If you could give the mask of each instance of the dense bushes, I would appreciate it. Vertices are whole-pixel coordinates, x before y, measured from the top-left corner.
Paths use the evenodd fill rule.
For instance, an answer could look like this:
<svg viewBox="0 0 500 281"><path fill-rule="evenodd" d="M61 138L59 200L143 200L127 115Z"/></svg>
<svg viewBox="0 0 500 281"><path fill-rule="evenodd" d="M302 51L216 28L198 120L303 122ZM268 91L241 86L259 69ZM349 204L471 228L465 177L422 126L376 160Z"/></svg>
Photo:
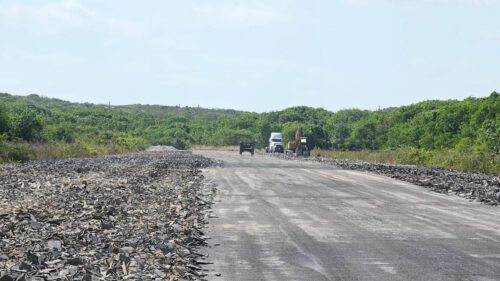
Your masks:
<svg viewBox="0 0 500 281"><path fill-rule="evenodd" d="M433 151L445 151L449 154L456 154L455 160L461 155L477 155L479 160L490 157L496 166L500 145L500 98L498 92L484 98L469 98L462 101L427 101L407 106L373 111L350 109L335 112L302 106L262 114L229 110L144 105L112 106L74 103L32 95L23 97L0 94L0 147L2 151L0 158L12 160L37 157L37 148L34 153L20 152L16 154L17 144L24 143L33 146L43 144L65 148L56 153L58 157L66 155L76 156L139 150L150 145L171 145L181 149L196 145L211 145L215 146L236 145L241 141L255 141L260 148L264 147L271 132L283 132L286 142L292 140L296 129L301 126L311 148L346 150L366 150L403 151L409 155L400 154L400 159L406 158L408 162L439 161L434 157L426 157Z"/></svg>

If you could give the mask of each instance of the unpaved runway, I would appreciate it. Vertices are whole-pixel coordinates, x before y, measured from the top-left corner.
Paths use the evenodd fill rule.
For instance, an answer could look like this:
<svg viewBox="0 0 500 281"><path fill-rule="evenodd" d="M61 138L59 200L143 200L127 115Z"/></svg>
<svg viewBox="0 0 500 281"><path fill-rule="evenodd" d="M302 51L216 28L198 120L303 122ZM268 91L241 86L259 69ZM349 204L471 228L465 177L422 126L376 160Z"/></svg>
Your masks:
<svg viewBox="0 0 500 281"><path fill-rule="evenodd" d="M212 247L207 250L213 265L208 266L209 280L245 281L252 280L500 280L500 209L466 201L461 198L434 193L424 188L376 175L339 169L314 163L303 163L282 160L260 155L253 157L226 152L200 152L204 155L225 161L225 168L211 168L204 171L205 176L218 184L218 194L214 208L215 218L211 219L208 233Z"/></svg>

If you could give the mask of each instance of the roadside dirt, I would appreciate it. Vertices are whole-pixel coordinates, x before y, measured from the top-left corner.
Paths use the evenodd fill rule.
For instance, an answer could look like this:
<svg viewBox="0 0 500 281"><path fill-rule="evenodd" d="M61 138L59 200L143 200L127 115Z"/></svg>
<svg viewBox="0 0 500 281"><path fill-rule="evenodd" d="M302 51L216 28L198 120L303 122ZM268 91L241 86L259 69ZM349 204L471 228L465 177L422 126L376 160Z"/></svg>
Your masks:
<svg viewBox="0 0 500 281"><path fill-rule="evenodd" d="M180 280L204 280L204 274L201 270L202 258L197 248L206 244L203 230L215 191L214 187L206 185L200 169L216 164L210 159L184 151L164 151L121 156L114 156L95 158L29 162L22 164L0 166L0 280Z"/></svg>

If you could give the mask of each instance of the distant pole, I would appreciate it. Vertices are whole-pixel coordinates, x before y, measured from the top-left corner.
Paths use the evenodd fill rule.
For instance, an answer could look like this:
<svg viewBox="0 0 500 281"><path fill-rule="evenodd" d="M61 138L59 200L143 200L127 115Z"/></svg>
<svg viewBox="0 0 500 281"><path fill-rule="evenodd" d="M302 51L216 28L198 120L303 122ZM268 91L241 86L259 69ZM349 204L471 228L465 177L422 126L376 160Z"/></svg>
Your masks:
<svg viewBox="0 0 500 281"><path fill-rule="evenodd" d="M109 100L109 110L111 107L111 102Z"/></svg>

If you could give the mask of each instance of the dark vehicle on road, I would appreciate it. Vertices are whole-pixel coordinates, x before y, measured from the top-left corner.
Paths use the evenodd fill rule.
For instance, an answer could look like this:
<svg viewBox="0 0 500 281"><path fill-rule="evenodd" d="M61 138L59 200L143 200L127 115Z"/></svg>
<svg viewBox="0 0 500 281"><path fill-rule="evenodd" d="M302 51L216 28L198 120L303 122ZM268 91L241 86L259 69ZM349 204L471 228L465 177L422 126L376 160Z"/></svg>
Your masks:
<svg viewBox="0 0 500 281"><path fill-rule="evenodd" d="M241 156L242 154L242 153L246 151L246 152L250 152L252 156L254 155L255 147L255 143L253 142L240 142L240 147L239 151Z"/></svg>
<svg viewBox="0 0 500 281"><path fill-rule="evenodd" d="M274 152L279 153L284 153L284 149L283 145L276 145L274 151Z"/></svg>

